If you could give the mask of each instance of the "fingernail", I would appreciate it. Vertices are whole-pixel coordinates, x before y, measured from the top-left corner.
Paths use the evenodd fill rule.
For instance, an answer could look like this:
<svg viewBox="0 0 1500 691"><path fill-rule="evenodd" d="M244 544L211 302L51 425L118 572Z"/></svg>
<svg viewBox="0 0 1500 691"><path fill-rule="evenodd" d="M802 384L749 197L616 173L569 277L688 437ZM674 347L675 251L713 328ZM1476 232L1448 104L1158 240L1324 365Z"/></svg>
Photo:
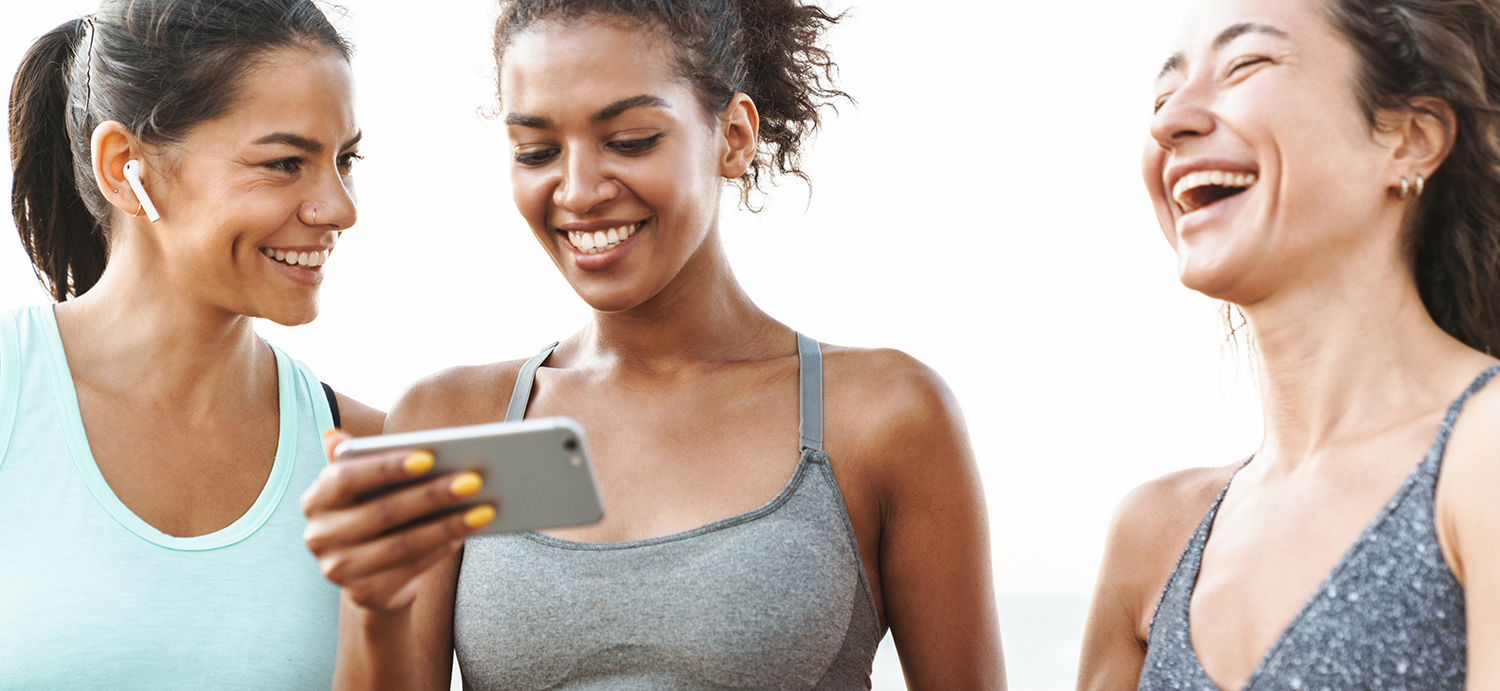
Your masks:
<svg viewBox="0 0 1500 691"><path fill-rule="evenodd" d="M324 439L336 433L341 431L337 428L331 428L324 431L321 437Z"/></svg>
<svg viewBox="0 0 1500 691"><path fill-rule="evenodd" d="M471 528L478 528L487 525L493 521L496 515L495 509L489 505L483 505L473 508L466 512L464 516L464 521L467 526Z"/></svg>
<svg viewBox="0 0 1500 691"><path fill-rule="evenodd" d="M435 457L431 452L424 450L419 450L408 455L403 462L403 466L408 473L415 475L425 473L433 467L435 461Z"/></svg>
<svg viewBox="0 0 1500 691"><path fill-rule="evenodd" d="M450 485L450 489L454 495L461 497L473 495L479 491L482 485L482 481L479 475L473 472L464 472L454 478Z"/></svg>

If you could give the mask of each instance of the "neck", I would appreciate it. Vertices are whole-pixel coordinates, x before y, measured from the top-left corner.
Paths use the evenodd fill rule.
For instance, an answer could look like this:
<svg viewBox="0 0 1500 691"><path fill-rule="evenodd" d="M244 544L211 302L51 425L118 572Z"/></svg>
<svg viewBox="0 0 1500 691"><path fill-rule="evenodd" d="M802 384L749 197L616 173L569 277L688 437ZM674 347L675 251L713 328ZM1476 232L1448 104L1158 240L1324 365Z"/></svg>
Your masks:
<svg viewBox="0 0 1500 691"><path fill-rule="evenodd" d="M144 268L153 265L134 248L122 243L113 252L100 281L84 295L56 306L57 322L75 381L145 396L158 397L192 404L245 396L257 390L255 383L275 381L262 375L268 365L274 375L274 359L254 331L251 318L196 301L178 290L159 272Z"/></svg>
<svg viewBox="0 0 1500 691"><path fill-rule="evenodd" d="M1434 323L1423 304L1410 271L1398 256L1380 262L1345 265L1341 270L1320 272L1315 282L1289 289L1243 308L1255 339L1266 434L1259 456L1274 464L1291 468L1322 451L1358 438L1368 439L1379 431L1446 407L1456 393L1455 382L1473 376L1486 357L1455 340Z"/></svg>
<svg viewBox="0 0 1500 691"><path fill-rule="evenodd" d="M680 272L660 293L632 309L611 313L595 311L591 325L582 332L584 351L625 368L645 373L667 374L684 372L684 367L769 358L783 353L778 335L789 335L790 330L767 315L754 304L733 275L717 232L713 232Z"/></svg>

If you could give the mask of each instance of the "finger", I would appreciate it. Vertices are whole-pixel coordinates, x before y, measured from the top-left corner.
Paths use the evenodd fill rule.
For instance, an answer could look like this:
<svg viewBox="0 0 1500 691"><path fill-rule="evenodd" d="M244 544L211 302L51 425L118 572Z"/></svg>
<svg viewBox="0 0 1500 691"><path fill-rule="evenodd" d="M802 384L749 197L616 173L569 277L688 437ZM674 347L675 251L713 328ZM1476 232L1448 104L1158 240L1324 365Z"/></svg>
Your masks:
<svg viewBox="0 0 1500 691"><path fill-rule="evenodd" d="M327 431L323 434L322 441L323 449L326 457L330 463L334 461L334 450L338 444L351 437L338 428L334 428Z"/></svg>
<svg viewBox="0 0 1500 691"><path fill-rule="evenodd" d="M463 512L458 512L424 523L414 525L367 542L336 551L319 558L319 566L326 578L338 584L355 583L383 572L400 570L427 562L435 552L443 551L451 541L465 536L489 524L495 515L492 506L480 505Z"/></svg>
<svg viewBox="0 0 1500 691"><path fill-rule="evenodd" d="M475 473L466 471L425 480L415 485L370 498L338 509L309 514L309 524L303 536L310 550L319 555L370 540L464 501L479 492L483 485L482 479Z"/></svg>
<svg viewBox="0 0 1500 691"><path fill-rule="evenodd" d="M323 468L318 477L302 497L303 512L311 518L315 511L349 506L355 503L357 497L364 493L390 484L409 481L430 471L434 463L434 456L426 450L400 450L377 453L332 463Z"/></svg>

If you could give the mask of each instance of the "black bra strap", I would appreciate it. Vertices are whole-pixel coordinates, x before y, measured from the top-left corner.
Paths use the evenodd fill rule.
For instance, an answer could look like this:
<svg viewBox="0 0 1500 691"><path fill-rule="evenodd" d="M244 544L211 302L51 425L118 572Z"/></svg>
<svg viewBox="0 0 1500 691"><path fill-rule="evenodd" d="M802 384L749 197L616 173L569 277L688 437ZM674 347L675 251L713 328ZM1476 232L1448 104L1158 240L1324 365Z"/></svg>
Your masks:
<svg viewBox="0 0 1500 691"><path fill-rule="evenodd" d="M560 343L554 342L525 362L518 373L517 380L508 405L505 421L518 421L523 420L534 384L535 372Z"/></svg>
<svg viewBox="0 0 1500 691"><path fill-rule="evenodd" d="M334 390L326 383L320 382L326 396L328 403L334 428L341 428L341 417L337 400Z"/></svg>

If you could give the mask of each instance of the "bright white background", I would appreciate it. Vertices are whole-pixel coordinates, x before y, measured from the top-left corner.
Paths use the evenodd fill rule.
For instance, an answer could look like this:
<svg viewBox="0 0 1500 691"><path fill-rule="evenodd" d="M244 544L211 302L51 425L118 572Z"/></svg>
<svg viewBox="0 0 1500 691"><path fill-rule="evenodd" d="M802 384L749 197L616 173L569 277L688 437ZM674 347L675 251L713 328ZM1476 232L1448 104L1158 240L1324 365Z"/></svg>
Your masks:
<svg viewBox="0 0 1500 691"><path fill-rule="evenodd" d="M759 216L734 209L735 194L725 194L726 241L739 277L759 304L778 319L828 343L900 347L942 372L964 407L988 494L996 583L1013 689L1024 691L1070 688L1085 607L1113 506L1134 485L1176 468L1232 462L1254 449L1261 429L1251 371L1226 350L1214 303L1181 287L1139 178L1139 159L1150 119L1151 82L1189 5L1187 0L1036 2L865 0L830 37L845 89L860 101L832 115L806 161L815 186L811 201L801 183L782 184ZM581 327L588 313L534 242L510 202L503 128L480 114L494 104L489 30L495 13L490 0L346 0L350 16L337 21L355 41L359 118L366 135L358 179L360 222L342 240L327 270L321 318L295 330L262 323L260 332L305 362L334 387L376 407L387 408L404 384L449 365L523 357ZM8 1L0 14L0 72L9 77L35 36L96 6L91 0ZM18 241L0 240L0 309L46 303Z"/></svg>

